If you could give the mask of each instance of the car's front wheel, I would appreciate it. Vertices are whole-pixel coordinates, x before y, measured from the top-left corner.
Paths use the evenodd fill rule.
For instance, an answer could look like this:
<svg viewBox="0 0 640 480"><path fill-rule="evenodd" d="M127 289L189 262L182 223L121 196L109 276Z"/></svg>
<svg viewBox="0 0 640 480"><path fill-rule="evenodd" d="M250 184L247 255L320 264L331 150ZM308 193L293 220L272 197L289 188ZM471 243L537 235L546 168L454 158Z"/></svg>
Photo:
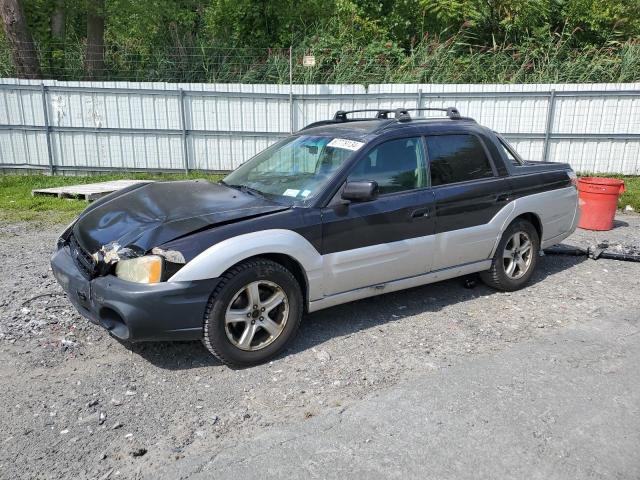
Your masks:
<svg viewBox="0 0 640 480"><path fill-rule="evenodd" d="M532 276L538 261L538 254L540 247L540 240L536 229L531 223L522 219L513 222L505 231L496 249L490 271L480 273L482 280L488 285L499 290L508 291L515 291L525 286Z"/></svg>
<svg viewBox="0 0 640 480"><path fill-rule="evenodd" d="M207 349L224 363L231 366L242 367L262 363L280 352L295 334L300 323L303 311L303 296L299 285L292 273L280 264L267 259L256 258L235 266L225 273L209 300L205 313L203 342Z"/></svg>

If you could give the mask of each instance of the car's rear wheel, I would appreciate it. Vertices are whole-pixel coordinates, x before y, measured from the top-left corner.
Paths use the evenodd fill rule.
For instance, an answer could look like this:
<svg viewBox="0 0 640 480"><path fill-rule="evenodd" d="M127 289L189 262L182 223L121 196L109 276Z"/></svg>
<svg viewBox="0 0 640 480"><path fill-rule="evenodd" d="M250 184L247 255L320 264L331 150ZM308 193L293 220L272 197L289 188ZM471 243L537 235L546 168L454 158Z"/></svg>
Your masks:
<svg viewBox="0 0 640 480"><path fill-rule="evenodd" d="M209 351L227 365L241 367L262 363L280 352L295 334L301 321L303 309L303 299L300 287L292 273L280 264L267 259L258 258L241 263L225 273L210 298L205 313L203 342Z"/></svg>
<svg viewBox="0 0 640 480"><path fill-rule="evenodd" d="M530 222L522 219L515 221L505 230L494 255L490 270L481 273L482 280L488 285L499 290L508 291L514 291L524 287L529 281L537 265L540 240L536 229Z"/></svg>

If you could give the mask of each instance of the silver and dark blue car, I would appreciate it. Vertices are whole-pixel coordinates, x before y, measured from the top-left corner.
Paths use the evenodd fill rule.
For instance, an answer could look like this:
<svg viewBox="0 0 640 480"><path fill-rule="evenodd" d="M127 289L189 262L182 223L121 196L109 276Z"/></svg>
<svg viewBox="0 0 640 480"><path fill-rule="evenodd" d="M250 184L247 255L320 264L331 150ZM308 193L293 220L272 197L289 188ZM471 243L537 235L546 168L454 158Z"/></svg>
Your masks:
<svg viewBox="0 0 640 480"><path fill-rule="evenodd" d="M365 112L337 112L333 119L311 125L262 151L216 184L203 180L144 183L118 191L91 204L62 234L51 264L56 277L79 312L123 341L200 339L217 358L232 366L247 366L265 361L280 352L293 337L305 312L311 312L354 300L478 272L488 285L506 292L524 287L532 276L540 250L559 242L574 232L579 218L575 175L567 164L523 161L503 138L449 107L442 118L412 117L407 109L375 111L373 118L356 118Z"/></svg>

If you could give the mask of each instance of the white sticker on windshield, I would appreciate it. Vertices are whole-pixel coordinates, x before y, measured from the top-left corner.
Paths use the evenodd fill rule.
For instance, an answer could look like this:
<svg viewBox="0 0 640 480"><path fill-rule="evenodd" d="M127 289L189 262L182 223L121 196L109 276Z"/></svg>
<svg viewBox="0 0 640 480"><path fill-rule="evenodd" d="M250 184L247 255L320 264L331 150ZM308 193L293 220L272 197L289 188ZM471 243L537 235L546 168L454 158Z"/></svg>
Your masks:
<svg viewBox="0 0 640 480"><path fill-rule="evenodd" d="M300 191L301 190L293 189L288 189L284 191L283 195L285 196L296 197Z"/></svg>
<svg viewBox="0 0 640 480"><path fill-rule="evenodd" d="M349 150L356 151L361 148L365 144L362 142L351 140L338 138L334 138L334 139L326 145L329 147L340 148Z"/></svg>
<svg viewBox="0 0 640 480"><path fill-rule="evenodd" d="M310 190L304 190L300 195L305 198L309 196L311 192Z"/></svg>

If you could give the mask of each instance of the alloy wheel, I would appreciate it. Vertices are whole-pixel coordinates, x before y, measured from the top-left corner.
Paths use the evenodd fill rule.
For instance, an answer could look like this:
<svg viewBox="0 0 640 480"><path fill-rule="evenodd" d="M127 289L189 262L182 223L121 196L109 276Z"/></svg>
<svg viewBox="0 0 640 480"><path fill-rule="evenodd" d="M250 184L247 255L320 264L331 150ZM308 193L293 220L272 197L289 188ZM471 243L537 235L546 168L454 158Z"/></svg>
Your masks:
<svg viewBox="0 0 640 480"><path fill-rule="evenodd" d="M533 257L533 246L529 235L523 231L519 231L512 235L507 242L503 254L503 262L505 274L512 279L518 279L525 275L529 269L531 265Z"/></svg>
<svg viewBox="0 0 640 480"><path fill-rule="evenodd" d="M239 349L250 351L255 351L264 348L275 341L283 331L289 316L289 302L286 294L280 286L273 282L265 280L259 280L247 284L234 295L226 311L225 318L225 331L230 342Z"/></svg>

